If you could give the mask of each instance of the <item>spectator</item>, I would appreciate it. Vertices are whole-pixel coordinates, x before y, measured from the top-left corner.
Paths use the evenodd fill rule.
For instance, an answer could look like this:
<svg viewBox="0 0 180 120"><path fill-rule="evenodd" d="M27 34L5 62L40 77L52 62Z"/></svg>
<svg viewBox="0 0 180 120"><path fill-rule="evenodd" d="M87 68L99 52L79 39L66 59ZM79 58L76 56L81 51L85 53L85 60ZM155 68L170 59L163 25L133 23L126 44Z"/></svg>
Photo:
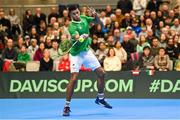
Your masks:
<svg viewBox="0 0 180 120"><path fill-rule="evenodd" d="M34 19L31 11L30 10L26 10L24 15L23 16L23 30L25 35L27 35L29 32L31 28L34 24Z"/></svg>
<svg viewBox="0 0 180 120"><path fill-rule="evenodd" d="M37 28L41 27L40 26L40 21L44 21L46 24L46 16L43 12L42 14L41 8L36 8L36 12L34 16L34 21Z"/></svg>
<svg viewBox="0 0 180 120"><path fill-rule="evenodd" d="M6 60L9 61L16 61L17 59L17 52L15 48L13 46L13 40L12 39L8 39L7 42L7 46L4 50L2 54L2 58L5 62Z"/></svg>
<svg viewBox="0 0 180 120"><path fill-rule="evenodd" d="M30 62L30 56L27 51L27 47L24 45L22 45L20 53L18 54L17 61L27 63L29 60Z"/></svg>
<svg viewBox="0 0 180 120"><path fill-rule="evenodd" d="M111 35L109 35L107 39L107 46L110 47L114 47L114 42L115 44L114 37Z"/></svg>
<svg viewBox="0 0 180 120"><path fill-rule="evenodd" d="M115 52L114 48L110 48L108 51L107 57L105 58L104 63L104 70L107 71L120 71L122 66L121 63L120 59L116 56L115 57Z"/></svg>
<svg viewBox="0 0 180 120"><path fill-rule="evenodd" d="M166 50L166 52L170 59L174 61L175 59L175 48L173 40L173 38L169 38L171 39L168 39L167 44L167 46L165 50Z"/></svg>
<svg viewBox="0 0 180 120"><path fill-rule="evenodd" d="M92 50L93 48L93 50L95 54L98 49L98 38L95 34L93 37L93 39L91 45Z"/></svg>
<svg viewBox="0 0 180 120"><path fill-rule="evenodd" d="M122 47L124 48L127 53L127 60L131 59L130 58L130 54L135 52L135 48L133 44L129 41L129 36L128 35L124 35L124 39L122 43Z"/></svg>
<svg viewBox="0 0 180 120"><path fill-rule="evenodd" d="M142 30L141 26L139 26L139 21L136 19L135 18L132 22L132 29L136 34L136 36L137 38Z"/></svg>
<svg viewBox="0 0 180 120"><path fill-rule="evenodd" d="M138 37L140 37L142 35L146 37L147 37L147 32L146 27L142 27L142 31L140 32Z"/></svg>
<svg viewBox="0 0 180 120"><path fill-rule="evenodd" d="M31 57L31 60L33 60L33 57L35 53L39 47L37 44L37 40L35 39L31 39L31 44L28 48L28 53Z"/></svg>
<svg viewBox="0 0 180 120"><path fill-rule="evenodd" d="M58 19L59 15L57 11L57 8L53 7L51 8L51 12L48 16L48 23L50 23L51 18L54 17L57 19Z"/></svg>
<svg viewBox="0 0 180 120"><path fill-rule="evenodd" d="M143 63L141 65L142 69L154 69L154 58L151 54L151 51L149 46L145 46L143 49L143 53L140 59L140 63Z"/></svg>
<svg viewBox="0 0 180 120"><path fill-rule="evenodd" d="M162 33L160 37L159 46L160 47L166 48L167 46L167 39L165 35L165 34Z"/></svg>
<svg viewBox="0 0 180 120"><path fill-rule="evenodd" d="M157 38L153 38L152 40L151 51L153 56L156 57L154 56L158 55L159 47L159 42Z"/></svg>
<svg viewBox="0 0 180 120"><path fill-rule="evenodd" d="M29 32L30 39L36 39L38 44L40 43L40 38L39 40L40 36L38 34L37 29L34 25L31 29L30 34Z"/></svg>
<svg viewBox="0 0 180 120"><path fill-rule="evenodd" d="M45 42L45 48L50 49L52 48L52 44L51 40L52 40L50 37L46 37Z"/></svg>
<svg viewBox="0 0 180 120"><path fill-rule="evenodd" d="M128 28L126 27L131 26L131 18L129 13L126 13L124 19L122 20L121 27L124 28Z"/></svg>
<svg viewBox="0 0 180 120"><path fill-rule="evenodd" d="M105 22L107 17L106 16L106 12L105 11L101 11L100 15L100 19L104 26L105 26Z"/></svg>
<svg viewBox="0 0 180 120"><path fill-rule="evenodd" d="M147 46L150 47L150 45L146 40L145 36L143 35L141 35L139 41L139 43L136 47L136 51L139 53L143 53L144 46L145 47Z"/></svg>
<svg viewBox="0 0 180 120"><path fill-rule="evenodd" d="M155 35L159 38L162 32L162 28L163 29L165 25L163 21L159 21L158 25L155 31Z"/></svg>
<svg viewBox="0 0 180 120"><path fill-rule="evenodd" d="M147 3L146 2L148 1L144 0L134 0L133 3L133 9L136 13L136 16L140 17L140 14L141 16L144 12L146 8Z"/></svg>
<svg viewBox="0 0 180 120"><path fill-rule="evenodd" d="M178 21L180 21L177 17L175 20L174 18L174 24L171 28L171 29L176 31L179 32L180 32L180 22Z"/></svg>
<svg viewBox="0 0 180 120"><path fill-rule="evenodd" d="M147 5L147 10L154 11L158 11L159 9L159 7L162 2L161 0L150 0Z"/></svg>
<svg viewBox="0 0 180 120"><path fill-rule="evenodd" d="M175 50L174 48L175 54L175 58L178 59L178 55L180 52L180 37L177 35L175 35L173 39Z"/></svg>
<svg viewBox="0 0 180 120"><path fill-rule="evenodd" d="M40 43L39 47L36 51L33 58L34 61L40 61L43 57L43 53L45 48L45 44L44 43Z"/></svg>
<svg viewBox="0 0 180 120"><path fill-rule="evenodd" d="M154 29L157 28L157 27L159 23L157 16L155 11L151 11L150 15L153 25L154 26L150 29Z"/></svg>
<svg viewBox="0 0 180 120"><path fill-rule="evenodd" d="M70 65L69 54L65 54L60 61L58 67L58 71L70 71Z"/></svg>
<svg viewBox="0 0 180 120"><path fill-rule="evenodd" d="M38 31L39 36L45 36L47 31L46 23L44 21L40 21L40 26L38 27L40 27Z"/></svg>
<svg viewBox="0 0 180 120"><path fill-rule="evenodd" d="M100 42L99 44L99 48L96 52L95 54L97 57L101 65L103 65L103 62L107 54L108 50L107 51L106 46L104 42Z"/></svg>
<svg viewBox="0 0 180 120"><path fill-rule="evenodd" d="M53 67L53 61L50 57L50 54L48 49L44 49L43 54L43 56L40 60L40 71L52 71ZM40 45L40 47L41 47L41 46Z"/></svg>
<svg viewBox="0 0 180 120"><path fill-rule="evenodd" d="M169 57L166 53L165 55L165 49L163 48L159 48L159 54L155 56L154 64L156 69L160 71L168 71L169 70L169 66L170 62L169 64L170 60L169 62Z"/></svg>
<svg viewBox="0 0 180 120"><path fill-rule="evenodd" d="M14 66L13 62L17 60L17 55L18 55L16 50L13 46L13 40L12 39L8 39L7 42L7 46L2 53L2 58L4 62L3 66L3 70L4 72L9 71L16 71L15 67Z"/></svg>
<svg viewBox="0 0 180 120"><path fill-rule="evenodd" d="M178 59L176 60L174 68L176 71L180 71L180 52L178 55Z"/></svg>
<svg viewBox="0 0 180 120"><path fill-rule="evenodd" d="M110 5L107 5L106 8L106 17L110 17L113 12L112 13L112 9Z"/></svg>
<svg viewBox="0 0 180 120"><path fill-rule="evenodd" d="M101 24L97 24L96 26L95 24L95 29L91 29L93 30L93 34L97 36L99 38L104 38L104 34L105 34L110 31L104 28L102 28Z"/></svg>
<svg viewBox="0 0 180 120"><path fill-rule="evenodd" d="M122 46L120 42L121 41L116 41L115 44L115 48L114 48L116 56L118 57L122 64L125 64L127 60L127 54L123 47Z"/></svg>
<svg viewBox="0 0 180 120"><path fill-rule="evenodd" d="M20 33L21 35L21 28L20 23L20 19L16 14L14 9L10 9L9 11L9 15L6 17L10 20L12 33L14 35L16 35L16 31L18 36Z"/></svg>
<svg viewBox="0 0 180 120"><path fill-rule="evenodd" d="M147 41L151 46L152 42L152 41L154 37L154 34L152 30L147 30L147 38L146 36Z"/></svg>
<svg viewBox="0 0 180 120"><path fill-rule="evenodd" d="M52 43L52 47L53 48L49 49L51 59L56 60L59 58L58 49L58 42L56 40L52 40L51 43Z"/></svg>
<svg viewBox="0 0 180 120"><path fill-rule="evenodd" d="M131 0L119 0L117 4L117 8L122 10L122 14L129 13L130 13L130 12L132 9L132 4Z"/></svg>
<svg viewBox="0 0 180 120"><path fill-rule="evenodd" d="M24 41L21 35L18 36L17 46L16 44L15 48L18 54L21 50L22 45L23 47Z"/></svg>
<svg viewBox="0 0 180 120"><path fill-rule="evenodd" d="M10 21L6 18L5 19L5 15L4 10L1 10L0 13L0 29L1 33L0 34L2 34L2 36L6 36L4 35L11 37L12 37L11 34L11 25ZM3 43L5 43L4 40Z"/></svg>
<svg viewBox="0 0 180 120"><path fill-rule="evenodd" d="M60 28L61 35L64 34L67 36L69 37L67 38L70 38L70 34L68 30L68 27L70 23L70 20L68 19L64 19L64 25L61 27Z"/></svg>
<svg viewBox="0 0 180 120"><path fill-rule="evenodd" d="M122 15L122 13L121 9L116 9L115 13L116 17L116 20L119 24L120 26L122 23L123 18L124 20L124 15Z"/></svg>

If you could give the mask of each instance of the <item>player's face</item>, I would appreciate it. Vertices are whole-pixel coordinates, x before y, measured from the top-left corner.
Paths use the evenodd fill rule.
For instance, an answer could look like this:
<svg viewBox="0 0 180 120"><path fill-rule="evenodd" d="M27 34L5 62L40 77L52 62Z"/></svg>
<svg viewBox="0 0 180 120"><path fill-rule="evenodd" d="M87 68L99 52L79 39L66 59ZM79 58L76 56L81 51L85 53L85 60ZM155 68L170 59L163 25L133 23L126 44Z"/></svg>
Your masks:
<svg viewBox="0 0 180 120"><path fill-rule="evenodd" d="M76 10L70 12L72 13L70 14L72 19L75 21L80 21L80 12L77 8Z"/></svg>

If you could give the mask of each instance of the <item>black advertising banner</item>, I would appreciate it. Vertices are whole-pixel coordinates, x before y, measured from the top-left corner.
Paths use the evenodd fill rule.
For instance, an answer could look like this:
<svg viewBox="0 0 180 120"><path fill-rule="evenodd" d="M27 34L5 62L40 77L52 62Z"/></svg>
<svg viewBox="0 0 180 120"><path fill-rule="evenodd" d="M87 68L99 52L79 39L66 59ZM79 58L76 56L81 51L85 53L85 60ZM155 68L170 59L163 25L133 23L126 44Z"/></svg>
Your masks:
<svg viewBox="0 0 180 120"><path fill-rule="evenodd" d="M172 99L180 99L180 72L174 72L176 71L168 72L157 72L153 75L148 75L147 71L141 71L139 75L134 76L131 71L125 71L121 72L107 72L105 79L106 82L105 87L105 91L106 97L111 98L149 98ZM70 73L66 72L9 72L5 72L7 73L0 72L0 98L65 98L66 90L66 86L70 77ZM95 73L91 72L80 72L77 84L75 88L74 98L92 98L96 97L97 93L97 84L96 80L97 78Z"/></svg>

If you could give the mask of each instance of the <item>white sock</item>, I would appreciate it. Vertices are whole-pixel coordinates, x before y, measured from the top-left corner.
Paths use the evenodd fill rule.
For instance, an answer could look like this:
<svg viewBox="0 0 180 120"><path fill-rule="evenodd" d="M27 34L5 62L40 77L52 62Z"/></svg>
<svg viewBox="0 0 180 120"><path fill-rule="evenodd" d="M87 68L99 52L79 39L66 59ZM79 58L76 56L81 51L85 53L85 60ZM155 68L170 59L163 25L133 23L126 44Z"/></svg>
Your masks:
<svg viewBox="0 0 180 120"><path fill-rule="evenodd" d="M65 103L65 107L70 107L70 101L66 101Z"/></svg>
<svg viewBox="0 0 180 120"><path fill-rule="evenodd" d="M100 100L104 99L104 93L98 93L98 97Z"/></svg>

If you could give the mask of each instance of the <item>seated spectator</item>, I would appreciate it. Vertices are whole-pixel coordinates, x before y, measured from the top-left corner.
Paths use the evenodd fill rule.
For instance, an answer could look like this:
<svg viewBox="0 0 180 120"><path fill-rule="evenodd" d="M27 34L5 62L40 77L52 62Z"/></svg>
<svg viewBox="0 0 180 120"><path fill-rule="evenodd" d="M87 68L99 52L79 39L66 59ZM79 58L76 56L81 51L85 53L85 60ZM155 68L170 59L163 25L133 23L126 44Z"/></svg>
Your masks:
<svg viewBox="0 0 180 120"><path fill-rule="evenodd" d="M31 43L30 41L31 44L28 48L28 54L30 55L31 59L32 61L34 56L34 55L37 50L39 47L37 44L37 40L35 39L31 39Z"/></svg>
<svg viewBox="0 0 180 120"><path fill-rule="evenodd" d="M122 66L120 59L116 56L115 57L115 52L114 48L110 48L108 51L107 57L105 58L104 63L104 70L107 71L120 71Z"/></svg>
<svg viewBox="0 0 180 120"><path fill-rule="evenodd" d="M139 44L136 46L136 50L137 52L142 53L143 52L143 48L147 46L151 47L150 46L150 45L147 41L146 43L146 39L144 35L141 35L139 40Z"/></svg>
<svg viewBox="0 0 180 120"><path fill-rule="evenodd" d="M131 21L132 23L131 17L129 13L126 13L124 18L121 23L121 28L128 28L126 27L131 26Z"/></svg>
<svg viewBox="0 0 180 120"><path fill-rule="evenodd" d="M20 53L18 54L17 61L26 63L26 62L30 61L30 56L27 51L27 49L25 45L22 45Z"/></svg>
<svg viewBox="0 0 180 120"><path fill-rule="evenodd" d="M48 49L45 49L43 52L43 58L40 59L40 71L52 71L53 67L53 61L50 57L50 54Z"/></svg>
<svg viewBox="0 0 180 120"><path fill-rule="evenodd" d="M4 62L3 66L3 70L4 72L9 71L15 71L15 66L14 68L13 62L17 60L17 55L18 55L16 50L13 46L13 40L12 39L8 39L7 42L7 47L3 50L2 54L2 58Z"/></svg>
<svg viewBox="0 0 180 120"><path fill-rule="evenodd" d="M100 42L99 44L99 48L96 52L95 54L101 65L103 65L103 62L107 54L108 50L107 51L106 46L104 42Z"/></svg>
<svg viewBox="0 0 180 120"><path fill-rule="evenodd" d="M14 63L14 65L16 69L21 71L25 71L26 65L27 62L30 61L30 56L27 52L27 49L25 45L22 45L22 46L17 58L17 62Z"/></svg>
<svg viewBox="0 0 180 120"><path fill-rule="evenodd" d="M154 63L156 69L160 71L168 71L169 69L170 60L168 55L166 54L165 53L165 49L161 47L160 49L159 47L159 54L155 56Z"/></svg>
<svg viewBox="0 0 180 120"><path fill-rule="evenodd" d="M18 34L16 35L18 35L22 34L21 33L20 18L16 15L16 13L14 9L10 9L9 11L9 15L6 17L10 20L12 33L14 35Z"/></svg>
<svg viewBox="0 0 180 120"><path fill-rule="evenodd" d="M135 52L135 48L133 44L129 41L129 36L128 35L124 35L124 39L122 43L122 47L124 48L127 53L127 60L129 60L130 56L130 54Z"/></svg>
<svg viewBox="0 0 180 120"><path fill-rule="evenodd" d="M39 61L43 58L43 54L45 47L44 43L40 43L39 47L36 51L33 58L34 61Z"/></svg>
<svg viewBox="0 0 180 120"><path fill-rule="evenodd" d="M14 44L12 39L8 39L7 42L7 46L2 53L2 59L5 61L16 61L17 59L17 52L15 48L13 47L13 43Z"/></svg>
<svg viewBox="0 0 180 120"><path fill-rule="evenodd" d="M55 40L50 41L52 42L52 47L53 48L49 49L51 59L55 60L59 58L58 49L58 42Z"/></svg>
<svg viewBox="0 0 180 120"><path fill-rule="evenodd" d="M137 38L142 30L141 26L139 26L139 21L136 19L135 18L132 22L132 29L136 34L135 38L136 36Z"/></svg>
<svg viewBox="0 0 180 120"><path fill-rule="evenodd" d="M70 71L70 65L69 54L65 54L64 57L63 55L60 61L58 67L57 65L58 69L57 71Z"/></svg>
<svg viewBox="0 0 180 120"><path fill-rule="evenodd" d="M46 36L45 43L45 48L50 49L52 48L52 42L51 41L52 39L48 36L47 38Z"/></svg>
<svg viewBox="0 0 180 120"><path fill-rule="evenodd" d="M132 30L132 27L127 27L126 29L126 33L125 33L129 38L129 42L133 44L135 48L137 46L138 42L136 39L136 35L137 37L136 33Z"/></svg>
<svg viewBox="0 0 180 120"><path fill-rule="evenodd" d="M116 17L116 21L120 24L118 25L121 25L123 18L124 20L124 15L122 15L122 13L121 9L116 9L115 13Z"/></svg>
<svg viewBox="0 0 180 120"><path fill-rule="evenodd" d="M174 61L175 59L175 48L173 40L173 38L169 38L167 42L167 47L165 48L166 52L170 59Z"/></svg>
<svg viewBox="0 0 180 120"><path fill-rule="evenodd" d="M175 49L174 50L175 54L175 58L178 59L178 55L180 52L180 37L177 35L176 34L173 38L174 45Z"/></svg>
<svg viewBox="0 0 180 120"><path fill-rule="evenodd" d="M41 36L45 36L47 31L46 32L47 28L45 21L40 21L40 23L38 31L38 35ZM41 42L41 41L40 40L40 42Z"/></svg>
<svg viewBox="0 0 180 120"><path fill-rule="evenodd" d="M38 44L39 44L40 41L40 37L37 31L37 29L34 25L31 29L30 34L29 32L30 39L36 39Z"/></svg>
<svg viewBox="0 0 180 120"><path fill-rule="evenodd" d="M92 43L91 44L91 48L92 48L94 52L96 52L98 48L98 39L96 35L93 35Z"/></svg>
<svg viewBox="0 0 180 120"><path fill-rule="evenodd" d="M21 52L21 47L23 46L24 42L23 38L20 34L18 37L17 46L16 44L15 48L19 54L20 50Z"/></svg>
<svg viewBox="0 0 180 120"><path fill-rule="evenodd" d="M180 71L180 52L178 55L178 59L176 60L174 68L176 71Z"/></svg>
<svg viewBox="0 0 180 120"><path fill-rule="evenodd" d="M158 55L159 49L159 42L157 38L154 38L152 39L151 52L154 57L157 55Z"/></svg>
<svg viewBox="0 0 180 120"><path fill-rule="evenodd" d="M143 53L141 57L140 58L141 68L144 69L154 69L154 58L151 54L151 51L149 46L145 46L143 49Z"/></svg>
<svg viewBox="0 0 180 120"><path fill-rule="evenodd" d="M165 34L162 33L160 36L159 44L159 48L160 47L166 48L167 46L167 39L165 35Z"/></svg>
<svg viewBox="0 0 180 120"><path fill-rule="evenodd" d="M122 64L125 64L127 60L127 54L123 47L122 46L120 42L121 41L116 41L114 51L115 49L115 53L116 55L120 60Z"/></svg>
<svg viewBox="0 0 180 120"><path fill-rule="evenodd" d="M108 35L107 42L107 46L110 47L114 47L114 43L115 43L113 35Z"/></svg>
<svg viewBox="0 0 180 120"><path fill-rule="evenodd" d="M178 18L174 19L174 24L171 28L171 29L176 31L179 32L180 32L180 23Z"/></svg>

